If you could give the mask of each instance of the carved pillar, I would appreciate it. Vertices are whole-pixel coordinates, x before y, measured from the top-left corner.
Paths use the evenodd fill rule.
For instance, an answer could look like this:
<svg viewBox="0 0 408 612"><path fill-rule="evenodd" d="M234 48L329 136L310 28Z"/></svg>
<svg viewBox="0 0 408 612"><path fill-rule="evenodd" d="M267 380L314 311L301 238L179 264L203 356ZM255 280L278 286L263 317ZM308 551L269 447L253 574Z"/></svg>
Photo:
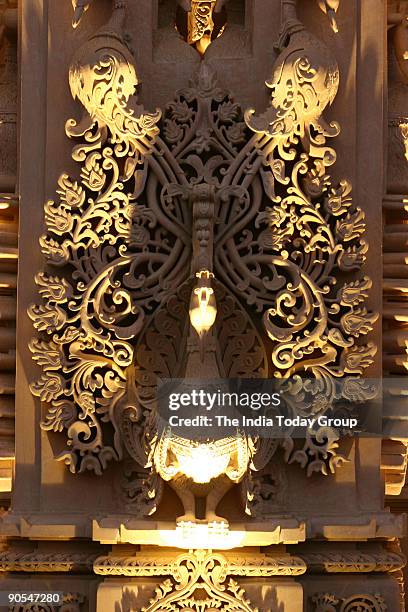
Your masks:
<svg viewBox="0 0 408 612"><path fill-rule="evenodd" d="M408 192L408 143L407 120L408 90L407 52L408 48L408 2L404 1L388 1L388 77L389 81L388 116L389 129L387 194L384 199L384 273L383 355L384 377L398 377L400 381L401 395L397 398L392 398L394 417L389 427L391 433L390 438L383 441L382 454L382 466L385 482L385 491L391 506L397 513L408 509L407 500L406 480L408 457L408 416L406 396L406 380L408 369L408 248L407 232L408 210L406 203ZM401 593L404 598L404 588L401 582Z"/></svg>
<svg viewBox="0 0 408 612"><path fill-rule="evenodd" d="M17 166L17 1L5 0L0 3L0 140L1 144L0 159L0 495L6 501L11 489L11 482L14 457L14 403L15 381L15 334L17 271L18 197L15 193Z"/></svg>
<svg viewBox="0 0 408 612"><path fill-rule="evenodd" d="M406 209L405 200L408 193L408 135L407 131L408 117L406 110L408 101L408 73L406 56L408 45L408 2L389 2L388 9L388 46L389 92L388 104L389 122L387 193L384 204L385 225L384 233L384 372L389 375L406 374L408 365L406 346L407 324L405 309L405 299L408 269L406 259Z"/></svg>
<svg viewBox="0 0 408 612"><path fill-rule="evenodd" d="M408 192L408 135L407 131L408 79L407 60L408 38L408 3L404 1L389 1L388 6L388 52L389 88L388 107L389 127L387 193L384 202L384 304L383 327L384 332L383 351L384 376L401 376L401 390L405 388L405 380L408 370L408 298L407 236L406 232L407 214L406 200ZM393 424L395 440L385 440L383 444L383 453L382 468L384 472L386 485L386 493L390 495L399 495L404 485L407 465L408 423L405 399L403 395L392 402L397 418Z"/></svg>

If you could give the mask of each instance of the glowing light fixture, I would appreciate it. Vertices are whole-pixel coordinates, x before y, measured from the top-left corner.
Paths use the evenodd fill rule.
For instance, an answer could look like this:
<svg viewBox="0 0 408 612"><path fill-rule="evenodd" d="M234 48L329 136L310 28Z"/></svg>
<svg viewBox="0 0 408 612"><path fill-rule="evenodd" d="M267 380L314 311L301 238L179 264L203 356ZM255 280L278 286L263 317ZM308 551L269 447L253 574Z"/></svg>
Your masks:
<svg viewBox="0 0 408 612"><path fill-rule="evenodd" d="M188 477L192 478L195 483L209 483L211 479L218 477L225 472L230 461L230 453L215 452L214 449L207 444L201 444L197 446L190 445L187 453L177 455L180 471Z"/></svg>
<svg viewBox="0 0 408 612"><path fill-rule="evenodd" d="M226 523L218 523L214 522L206 524L201 524L190 522L180 522L177 526L176 530L159 530L160 537L165 545L177 548L188 549L203 549L226 550L236 548L243 545L246 535L245 531L231 531Z"/></svg>
<svg viewBox="0 0 408 612"><path fill-rule="evenodd" d="M211 285L211 279L215 276L207 270L202 270L195 275L199 279L195 288L193 289L190 304L190 321L200 338L210 330L216 320L217 310L216 301L214 291Z"/></svg>

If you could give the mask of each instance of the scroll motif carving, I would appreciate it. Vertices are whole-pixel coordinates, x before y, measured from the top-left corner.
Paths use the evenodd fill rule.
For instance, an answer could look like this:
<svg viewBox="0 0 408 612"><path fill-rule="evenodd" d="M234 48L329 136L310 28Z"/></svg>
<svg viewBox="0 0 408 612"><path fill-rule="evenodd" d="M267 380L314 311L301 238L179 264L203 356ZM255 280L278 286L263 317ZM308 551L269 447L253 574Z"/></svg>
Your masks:
<svg viewBox="0 0 408 612"><path fill-rule="evenodd" d="M327 139L338 135L339 127L336 123L326 124L321 113L335 98L338 85L338 67L324 46L315 39L298 23L296 31L278 59L271 80L267 82L272 91L272 104L265 114L257 118L254 111L246 111L246 123L256 134L253 145L258 155L254 164L260 164L259 170L270 205L261 210L258 202L252 203L250 214L259 232L247 232L244 244L240 244L239 255L245 267L239 278L242 298L262 312L264 328L276 345L272 352L272 365L285 376L292 376L304 368L322 379L327 375L338 377L347 373L360 375L371 361L376 349L370 344L359 348L353 340L368 333L377 317L362 306L372 282L367 277L338 287L336 272L358 270L364 262L367 245L362 238L365 226L363 210L353 207L350 184L344 179L334 186L325 169L335 164L335 151L327 145ZM227 247L226 240L220 244L216 255L221 263L238 260L237 248L231 239ZM233 279L229 266L223 266L223 280L231 286ZM286 40L288 32L284 29L281 40ZM232 228L227 237L234 235Z"/></svg>
<svg viewBox="0 0 408 612"><path fill-rule="evenodd" d="M378 594L372 595L357 595L347 598L339 599L334 595L327 593L314 596L312 600L315 605L315 612L387 612L388 608L382 596Z"/></svg>
<svg viewBox="0 0 408 612"><path fill-rule="evenodd" d="M402 148L404 152L404 156L407 161L408 159L408 117L392 117L389 121L390 132L390 136L393 137Z"/></svg>
<svg viewBox="0 0 408 612"><path fill-rule="evenodd" d="M164 112L146 113L131 97L138 82L132 58L119 33L125 14L124 4L117 1L111 22L80 49L70 68L70 89L89 114L80 124L71 119L66 126L67 135L76 141L72 157L81 167L80 180L62 174L57 188L58 200L45 203L47 233L39 240L49 268L35 277L43 303L32 306L29 312L38 334L30 346L35 361L43 368L43 375L31 389L48 407L42 429L64 433L68 447L59 457L75 472L93 471L100 475L109 461L130 458L140 469L128 471L126 496L144 515L155 512L164 478L177 489L177 478L184 479L178 495L196 480L181 467L180 455L188 445L184 440L175 451L175 441L158 435L155 416L157 378L187 376L197 347L188 319L189 300L198 266L208 269L219 309L207 350L215 375L292 378L306 372L315 379L308 408L316 415L326 412L334 393L332 378L347 376L349 397L363 399L371 393L359 377L372 362L376 349L372 343L359 344L359 339L370 333L377 316L363 307L372 283L367 276L338 280L361 269L368 247L364 239L364 212L353 205L350 185L344 178L337 184L328 173L337 156L328 141L339 133L339 125L325 122L323 112L336 96L339 81L338 66L324 46L307 32L297 19L294 3L287 3L279 55L267 86L272 90L271 107L261 116L250 110L245 113L219 85L210 66L203 62L196 80L178 94ZM212 474L212 513L227 486L242 481L246 512L262 506L253 473L265 468L276 450L275 442L236 437L229 447L232 478L217 489L214 483L220 474ZM343 459L338 456L333 431L311 431L303 451L286 445L286 461L298 461L309 473L334 471ZM206 441L206 452L214 452L214 442Z"/></svg>
<svg viewBox="0 0 408 612"><path fill-rule="evenodd" d="M211 551L197 550L166 559L166 555L138 555L133 558L102 557L95 562L94 570L96 574L104 575L147 576L170 576L156 588L156 595L141 612L183 611L200 612L219 610L226 612L259 612L248 599L244 590L234 578L238 576L257 577L300 575L305 572L306 566L300 559L291 557L276 559L267 555L225 555Z"/></svg>
<svg viewBox="0 0 408 612"><path fill-rule="evenodd" d="M141 612L158 612L191 610L193 612L203 612L219 608L227 612L258 612L257 608L253 607L244 590L235 580L228 576L228 564L223 556L202 551L196 551L180 557L177 561L177 571L173 574L174 579L167 579L156 588L156 595Z"/></svg>
<svg viewBox="0 0 408 612"><path fill-rule="evenodd" d="M90 116L78 124L73 120L67 121L66 130L68 137L83 140L73 148L73 158L81 164L81 181L72 180L66 173L59 178L58 202L50 201L45 204L45 217L48 233L39 240L48 264L65 272L62 277L42 272L37 275L36 281L45 304L32 307L29 313L36 329L50 339L36 339L30 345L34 360L44 367L44 375L31 389L44 401L52 404L42 426L46 430L67 431L69 450L60 456L74 472L90 469L100 473L110 459L120 459L122 453L118 431L113 416L116 404L126 391L126 368L132 364L133 350L129 340L141 330L145 316L143 307L149 308L166 289L149 281L138 305L130 293L141 288L146 269L168 268L167 260L171 247L163 239L163 230L155 230L157 219L154 210L135 202L144 185L147 169L146 160L158 131L157 124L161 113L148 114L128 101L138 81L130 54L114 29L108 28L94 36L79 52L70 70L71 92L82 101ZM109 420L116 431L112 444L104 444L103 424ZM112 19L111 28L124 16L124 9L118 9ZM153 252L150 260L147 243Z"/></svg>
<svg viewBox="0 0 408 612"><path fill-rule="evenodd" d="M223 555L219 552L215 555L210 551L197 551L175 556L172 552L168 559L162 553L160 556L154 553L148 554L138 554L133 557L119 557L113 556L99 557L94 564L94 571L97 575L138 577L147 576L178 576L180 566L184 565L186 558L191 559L196 566L199 559L201 566L212 558L222 567L225 577L229 575L236 576L256 577L281 576L293 576L305 574L306 566L304 561L298 557L292 557L288 555L277 557L271 555L259 554L250 555L246 553L242 555L230 553Z"/></svg>
<svg viewBox="0 0 408 612"><path fill-rule="evenodd" d="M200 0L191 0L191 10L188 15L188 44L197 44L197 49L203 54L211 41L212 33L214 29L213 12L217 0L208 0L204 1Z"/></svg>

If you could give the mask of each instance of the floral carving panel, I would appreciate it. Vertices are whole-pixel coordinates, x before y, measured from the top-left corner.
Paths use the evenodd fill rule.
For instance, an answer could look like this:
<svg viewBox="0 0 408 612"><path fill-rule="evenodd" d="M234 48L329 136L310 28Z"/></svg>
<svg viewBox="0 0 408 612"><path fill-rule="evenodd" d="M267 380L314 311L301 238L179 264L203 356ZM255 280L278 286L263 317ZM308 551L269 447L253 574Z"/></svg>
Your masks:
<svg viewBox="0 0 408 612"><path fill-rule="evenodd" d="M219 319L224 324L215 332L220 368L229 375L290 378L305 372L316 381L309 408L316 414L323 414L333 393L332 379L347 376L349 398L364 398L368 392L359 378L372 362L377 348L364 340L378 317L364 306L372 281L360 272L367 253L363 210L353 204L348 180L336 181L329 173L337 158L330 141L339 133L339 125L325 122L323 111L336 97L339 80L338 66L326 47L307 32L295 13L284 15L279 54L267 85L271 92L271 104L264 114L243 110L218 83L212 67L203 60L198 76L161 112L146 113L133 94L138 82L134 61L120 34L127 8L119 1L108 24L80 48L70 67L70 91L88 113L83 121L68 120L65 133L75 142L72 155L80 170L77 179L63 173L58 181L57 198L45 204L46 233L39 239L47 265L36 277L41 303L32 306L29 313L37 333L29 348L44 374L31 388L47 407L42 428L66 435L67 449L59 456L74 473L91 470L100 475L110 461L129 455L150 474L143 485L148 515L155 510L160 477L152 468L155 450L160 447L154 420L155 388L159 377L183 376L189 327L188 306L194 270L203 261L210 262L220 306ZM321 446L314 431L300 451L286 445L286 461L299 461L310 473L334 471L338 462L333 435ZM248 459L244 472L264 466L274 452L248 442ZM253 496L250 483L246 484L249 497Z"/></svg>

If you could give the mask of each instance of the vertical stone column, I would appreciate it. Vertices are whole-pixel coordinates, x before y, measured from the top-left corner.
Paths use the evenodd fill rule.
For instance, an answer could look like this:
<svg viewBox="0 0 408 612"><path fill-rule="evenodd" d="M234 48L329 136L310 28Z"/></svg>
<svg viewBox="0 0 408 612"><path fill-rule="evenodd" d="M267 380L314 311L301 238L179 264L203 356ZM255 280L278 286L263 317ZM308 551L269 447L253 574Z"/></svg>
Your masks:
<svg viewBox="0 0 408 612"><path fill-rule="evenodd" d="M17 59L17 2L13 0L3 0L0 4L0 140L1 144L0 155L0 502L7 502L11 489L12 473L15 453L14 446L14 404L15 382L15 339L16 333L15 324L16 314L18 215L18 197L16 193L17 167L17 76L18 72Z"/></svg>
<svg viewBox="0 0 408 612"><path fill-rule="evenodd" d="M383 324L384 337L383 346L383 359L384 377L398 377L401 382L401 397L392 399L394 418L392 425L390 439L383 440L382 451L382 467L385 483L385 492L391 507L395 511L401 512L408 508L408 493L405 487L408 455L408 404L406 399L408 360L408 235L407 231L408 215L408 63L407 59L408 43L408 2L388 0L388 149L387 184L383 207L384 213L383 267L384 273L383 289L384 301ZM404 598L404 584L400 576L402 598Z"/></svg>
<svg viewBox="0 0 408 612"><path fill-rule="evenodd" d="M386 192L384 203L384 273L383 360L384 376L401 377L401 392L405 392L406 384L405 379L408 368L408 236L407 232L408 208L408 67L407 59L408 41L408 2L390 2L388 4L388 77L389 85L388 108L388 166ZM392 401L394 422L392 427L393 439L384 440L383 447L382 469L385 477L386 491L387 495L399 495L404 485L407 466L408 420L406 401L403 394Z"/></svg>

